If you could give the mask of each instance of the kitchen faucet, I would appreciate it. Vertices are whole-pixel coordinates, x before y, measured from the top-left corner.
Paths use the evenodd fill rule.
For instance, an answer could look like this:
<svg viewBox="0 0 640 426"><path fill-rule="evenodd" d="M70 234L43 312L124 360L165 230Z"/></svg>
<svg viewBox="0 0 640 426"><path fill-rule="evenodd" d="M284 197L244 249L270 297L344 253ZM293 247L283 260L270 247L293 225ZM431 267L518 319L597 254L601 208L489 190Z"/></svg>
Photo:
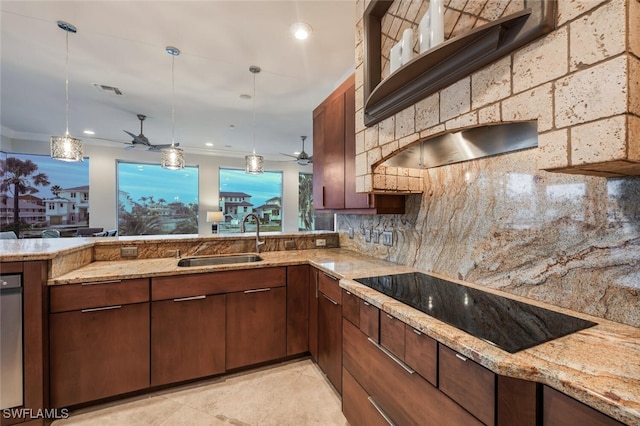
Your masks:
<svg viewBox="0 0 640 426"><path fill-rule="evenodd" d="M245 231L245 222L251 217L255 218L256 224L256 253L259 253L259 249L261 245L265 244L265 241L260 241L259 238L260 227L260 223L259 219L257 215L253 213L248 213L243 219L241 223L241 232L244 233Z"/></svg>

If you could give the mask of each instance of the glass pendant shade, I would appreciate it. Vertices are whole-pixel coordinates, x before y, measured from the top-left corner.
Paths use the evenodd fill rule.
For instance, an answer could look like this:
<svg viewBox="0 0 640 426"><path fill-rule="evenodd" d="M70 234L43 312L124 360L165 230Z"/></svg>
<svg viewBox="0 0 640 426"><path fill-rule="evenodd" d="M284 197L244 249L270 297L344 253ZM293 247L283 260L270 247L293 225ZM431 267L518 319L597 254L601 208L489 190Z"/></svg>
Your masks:
<svg viewBox="0 0 640 426"><path fill-rule="evenodd" d="M264 160L263 156L258 155L254 152L253 154L245 156L245 172L248 174L262 174L264 171L263 160Z"/></svg>
<svg viewBox="0 0 640 426"><path fill-rule="evenodd" d="M173 170L179 170L185 168L185 159L183 150L174 146L162 149L161 152L161 167L166 169Z"/></svg>
<svg viewBox="0 0 640 426"><path fill-rule="evenodd" d="M79 162L83 161L83 149L82 140L69 136L69 81L68 77L69 59L69 54L68 41L69 33L77 33L77 28L71 24L63 21L57 21L57 26L66 32L65 37L66 52L65 69L65 108L66 130L64 136L51 136L50 141L51 142L50 153L52 159L70 162Z"/></svg>
<svg viewBox="0 0 640 426"><path fill-rule="evenodd" d="M83 161L83 148L81 140L67 135L62 136L53 136L50 138L51 142L51 157L52 159L70 162L78 162Z"/></svg>

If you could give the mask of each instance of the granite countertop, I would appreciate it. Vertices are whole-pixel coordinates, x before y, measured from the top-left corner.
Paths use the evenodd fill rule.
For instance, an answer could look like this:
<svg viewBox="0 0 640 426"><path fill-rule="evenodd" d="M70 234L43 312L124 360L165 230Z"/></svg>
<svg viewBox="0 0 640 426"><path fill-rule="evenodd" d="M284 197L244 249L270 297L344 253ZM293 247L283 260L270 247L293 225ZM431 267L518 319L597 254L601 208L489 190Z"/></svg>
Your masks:
<svg viewBox="0 0 640 426"><path fill-rule="evenodd" d="M372 289L356 282L354 278L416 271L416 269L373 258L359 253L343 249L313 249L309 250L292 250L260 253L263 261L252 263L197 267L177 267L177 258L102 261L94 262L49 280L49 285L58 285L105 280L199 273L235 269L260 268L308 263L339 278L341 287L353 293L496 373L512 377L535 381L548 385L627 424L640 424L640 333L640 329L541 303L446 277L441 278L596 322L596 326L511 354L440 321Z"/></svg>

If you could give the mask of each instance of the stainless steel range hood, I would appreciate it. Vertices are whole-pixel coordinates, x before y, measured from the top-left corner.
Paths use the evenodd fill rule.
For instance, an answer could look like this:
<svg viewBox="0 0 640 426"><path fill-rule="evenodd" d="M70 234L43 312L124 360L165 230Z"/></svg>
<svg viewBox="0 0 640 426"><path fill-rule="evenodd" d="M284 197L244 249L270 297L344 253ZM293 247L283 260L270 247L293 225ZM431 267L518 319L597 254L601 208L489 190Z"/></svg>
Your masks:
<svg viewBox="0 0 640 426"><path fill-rule="evenodd" d="M454 133L449 133L421 142L406 149L381 164L385 166L394 166L412 168L430 168L455 163L531 148L538 146L537 121L527 121L478 127Z"/></svg>

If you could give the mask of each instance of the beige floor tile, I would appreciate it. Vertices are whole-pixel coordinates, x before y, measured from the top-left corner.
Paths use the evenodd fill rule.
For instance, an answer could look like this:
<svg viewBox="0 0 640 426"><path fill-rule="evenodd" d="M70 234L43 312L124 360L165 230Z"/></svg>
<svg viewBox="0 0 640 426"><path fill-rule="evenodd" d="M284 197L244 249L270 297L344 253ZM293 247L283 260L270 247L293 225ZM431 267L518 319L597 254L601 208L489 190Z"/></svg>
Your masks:
<svg viewBox="0 0 640 426"><path fill-rule="evenodd" d="M146 397L126 400L72 413L69 419L53 422L54 426L117 425L237 425L265 426L348 425L341 411L341 402L339 396L316 365L309 358L274 365L236 374L155 392Z"/></svg>

